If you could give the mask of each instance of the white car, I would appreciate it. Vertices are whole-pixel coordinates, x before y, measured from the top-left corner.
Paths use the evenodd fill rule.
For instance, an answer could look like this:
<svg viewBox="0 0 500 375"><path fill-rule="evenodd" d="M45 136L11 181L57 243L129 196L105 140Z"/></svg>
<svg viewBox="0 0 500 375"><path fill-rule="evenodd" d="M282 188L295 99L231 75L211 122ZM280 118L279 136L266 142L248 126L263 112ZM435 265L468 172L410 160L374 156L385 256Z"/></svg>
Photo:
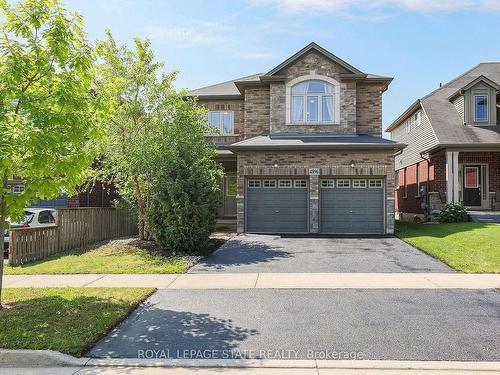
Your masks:
<svg viewBox="0 0 500 375"><path fill-rule="evenodd" d="M57 215L57 210L48 208L28 208L24 210L24 219L19 223L9 223L9 228L31 228L52 226L56 225ZM6 229L4 233L4 258L7 254L8 257L8 249L10 240L9 233L9 229Z"/></svg>

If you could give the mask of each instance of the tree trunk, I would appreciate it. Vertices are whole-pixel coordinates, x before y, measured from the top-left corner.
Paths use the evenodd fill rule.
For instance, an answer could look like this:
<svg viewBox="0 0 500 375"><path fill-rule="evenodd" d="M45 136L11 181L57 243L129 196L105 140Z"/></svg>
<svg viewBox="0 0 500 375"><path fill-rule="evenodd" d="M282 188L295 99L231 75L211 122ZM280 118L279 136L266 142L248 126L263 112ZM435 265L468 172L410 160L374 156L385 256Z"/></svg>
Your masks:
<svg viewBox="0 0 500 375"><path fill-rule="evenodd" d="M137 203L138 215L138 234L140 240L149 240L150 236L149 231L147 227L145 209L146 207L144 199L142 195L138 179L137 177L134 177L133 182L133 186L135 198Z"/></svg>
<svg viewBox="0 0 500 375"><path fill-rule="evenodd" d="M4 232L6 216L6 201L4 195L0 195L0 232L2 236L2 250L1 254L2 254L0 262L0 311L2 308L2 294L3 280L4 258ZM3 174L2 186L5 190L8 186L7 187L8 178L7 171L5 170Z"/></svg>

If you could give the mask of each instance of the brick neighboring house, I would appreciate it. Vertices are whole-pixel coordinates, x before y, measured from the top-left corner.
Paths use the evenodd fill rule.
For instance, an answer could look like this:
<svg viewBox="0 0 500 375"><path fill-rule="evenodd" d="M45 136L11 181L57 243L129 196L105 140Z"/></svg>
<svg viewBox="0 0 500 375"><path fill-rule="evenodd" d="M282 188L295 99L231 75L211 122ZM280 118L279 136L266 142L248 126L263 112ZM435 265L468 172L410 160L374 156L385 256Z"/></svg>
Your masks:
<svg viewBox="0 0 500 375"><path fill-rule="evenodd" d="M482 63L473 68L414 103L388 127L387 131L391 133L391 139L409 145L396 157L395 164L397 182L396 193L396 216L404 220L424 219L450 202L461 202L470 209L500 210L500 63Z"/></svg>
<svg viewBox="0 0 500 375"><path fill-rule="evenodd" d="M68 197L67 194L62 194L58 197L53 199L41 199L29 205L32 208L36 207L43 208L67 208L90 207L112 207L113 200L118 199L119 196L114 187L102 183L97 181L93 186L81 192L74 196ZM24 183L22 179L14 179L7 182L14 194L18 194L24 191Z"/></svg>
<svg viewBox="0 0 500 375"><path fill-rule="evenodd" d="M217 144L219 161L226 171L223 185L224 202L218 213L219 218L237 218L237 232L270 233L394 233L394 153L403 148L402 144L382 138L382 96L393 78L364 73L314 43L312 43L266 73L257 74L190 91L189 96L198 96L199 103L209 109L209 122L219 132L207 136Z"/></svg>

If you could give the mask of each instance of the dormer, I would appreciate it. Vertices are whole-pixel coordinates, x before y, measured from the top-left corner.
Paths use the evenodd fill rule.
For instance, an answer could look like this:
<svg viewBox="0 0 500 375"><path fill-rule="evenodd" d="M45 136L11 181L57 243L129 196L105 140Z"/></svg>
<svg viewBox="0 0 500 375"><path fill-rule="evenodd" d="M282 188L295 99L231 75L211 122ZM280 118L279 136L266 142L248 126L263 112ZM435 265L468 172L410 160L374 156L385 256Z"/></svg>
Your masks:
<svg viewBox="0 0 500 375"><path fill-rule="evenodd" d="M484 76L482 74L448 98L452 102L459 113L465 125L478 126L493 126L500 123L500 85Z"/></svg>

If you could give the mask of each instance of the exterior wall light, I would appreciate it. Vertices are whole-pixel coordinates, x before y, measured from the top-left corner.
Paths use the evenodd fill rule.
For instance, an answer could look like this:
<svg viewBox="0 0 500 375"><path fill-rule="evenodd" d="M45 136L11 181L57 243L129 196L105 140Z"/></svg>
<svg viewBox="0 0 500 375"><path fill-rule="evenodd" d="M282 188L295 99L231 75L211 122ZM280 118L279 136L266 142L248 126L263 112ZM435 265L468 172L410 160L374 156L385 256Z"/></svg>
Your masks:
<svg viewBox="0 0 500 375"><path fill-rule="evenodd" d="M278 168L278 162L275 160L273 164L274 169L275 168Z"/></svg>
<svg viewBox="0 0 500 375"><path fill-rule="evenodd" d="M354 168L355 166L355 161L353 160L351 160L350 163L349 162L351 168Z"/></svg>

